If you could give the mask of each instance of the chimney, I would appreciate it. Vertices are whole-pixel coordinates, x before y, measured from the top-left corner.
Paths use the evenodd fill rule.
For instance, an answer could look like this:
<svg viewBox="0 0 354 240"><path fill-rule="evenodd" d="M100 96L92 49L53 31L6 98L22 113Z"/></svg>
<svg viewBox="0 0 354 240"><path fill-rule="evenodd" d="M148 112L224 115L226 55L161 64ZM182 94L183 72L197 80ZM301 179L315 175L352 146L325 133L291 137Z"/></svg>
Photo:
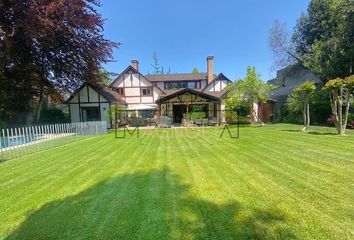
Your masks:
<svg viewBox="0 0 354 240"><path fill-rule="evenodd" d="M139 62L136 60L131 60L131 65L135 70L139 71Z"/></svg>
<svg viewBox="0 0 354 240"><path fill-rule="evenodd" d="M214 57L212 56L208 56L207 59L207 76L208 84L212 82L214 78Z"/></svg>

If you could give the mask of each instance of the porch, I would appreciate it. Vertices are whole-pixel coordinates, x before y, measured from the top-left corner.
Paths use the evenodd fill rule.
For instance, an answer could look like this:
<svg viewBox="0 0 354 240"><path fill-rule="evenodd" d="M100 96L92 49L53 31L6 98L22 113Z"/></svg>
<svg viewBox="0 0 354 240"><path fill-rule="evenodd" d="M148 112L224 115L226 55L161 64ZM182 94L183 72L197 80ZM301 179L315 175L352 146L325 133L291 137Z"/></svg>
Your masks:
<svg viewBox="0 0 354 240"><path fill-rule="evenodd" d="M190 126L197 125L195 126L208 125L217 125L222 123L224 118L222 111L222 104L221 99L215 96L187 88L187 89L178 90L161 98L157 101L158 107L157 112L157 116L166 116L172 119L174 125L186 126Z"/></svg>

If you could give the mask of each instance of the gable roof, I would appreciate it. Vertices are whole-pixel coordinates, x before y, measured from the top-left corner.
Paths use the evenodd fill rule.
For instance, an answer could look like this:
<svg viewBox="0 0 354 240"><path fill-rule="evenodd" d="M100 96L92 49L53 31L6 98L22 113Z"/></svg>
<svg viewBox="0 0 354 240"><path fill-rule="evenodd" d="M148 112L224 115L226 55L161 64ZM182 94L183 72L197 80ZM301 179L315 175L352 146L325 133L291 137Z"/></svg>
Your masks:
<svg viewBox="0 0 354 240"><path fill-rule="evenodd" d="M105 98L106 98L108 102L112 103L116 103L124 105L128 104L121 98L121 97L118 93L107 87L102 86L94 83L85 83L77 89L65 102L65 103L69 103L75 96L76 94L82 90L85 86L89 86Z"/></svg>
<svg viewBox="0 0 354 240"><path fill-rule="evenodd" d="M190 81L203 80L207 80L207 73L181 73L179 74L161 74L153 75L149 74L144 76L148 79L148 80L152 82L179 81Z"/></svg>
<svg viewBox="0 0 354 240"><path fill-rule="evenodd" d="M226 77L223 73L221 73L217 76L208 84L202 89L203 93L210 85L214 84L215 81L228 81L226 82L231 83L232 81Z"/></svg>
<svg viewBox="0 0 354 240"><path fill-rule="evenodd" d="M215 80L213 81L218 80L226 80L228 82L233 82L228 78L222 73L221 73L213 79Z"/></svg>
<svg viewBox="0 0 354 240"><path fill-rule="evenodd" d="M113 87L113 86L120 78L122 76L127 73L134 73L138 74L144 78L149 81L149 79L148 79L142 74L140 72L130 65L125 69L125 70L118 75L119 76L115 78L109 86L109 87Z"/></svg>

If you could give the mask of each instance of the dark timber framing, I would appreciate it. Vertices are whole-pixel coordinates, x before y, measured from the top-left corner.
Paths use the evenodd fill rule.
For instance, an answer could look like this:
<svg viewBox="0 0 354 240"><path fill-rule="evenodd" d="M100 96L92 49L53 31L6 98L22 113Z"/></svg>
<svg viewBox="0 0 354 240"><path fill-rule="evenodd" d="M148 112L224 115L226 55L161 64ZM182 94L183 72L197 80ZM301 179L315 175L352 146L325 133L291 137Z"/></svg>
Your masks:
<svg viewBox="0 0 354 240"><path fill-rule="evenodd" d="M182 95L188 93L195 95L198 97L201 97L206 99L212 102L220 102L220 100L219 98L208 94L203 92L201 92L191 89L185 88L187 89L181 89L181 90L174 93L161 98L156 101L157 104L161 104L167 102L167 101L176 97L178 98Z"/></svg>

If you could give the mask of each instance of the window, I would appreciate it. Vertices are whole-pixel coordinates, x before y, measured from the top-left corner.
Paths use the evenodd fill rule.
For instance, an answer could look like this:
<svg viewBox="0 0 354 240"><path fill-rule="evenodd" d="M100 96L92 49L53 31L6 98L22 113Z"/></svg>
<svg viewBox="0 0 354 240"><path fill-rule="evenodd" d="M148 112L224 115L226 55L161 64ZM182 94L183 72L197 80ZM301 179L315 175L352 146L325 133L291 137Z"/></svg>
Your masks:
<svg viewBox="0 0 354 240"><path fill-rule="evenodd" d="M196 89L200 89L201 87L201 82L200 81L196 81L195 83L194 81L194 88Z"/></svg>
<svg viewBox="0 0 354 240"><path fill-rule="evenodd" d="M99 107L80 107L82 120L83 122L90 121L99 121L100 119L100 111Z"/></svg>
<svg viewBox="0 0 354 240"><path fill-rule="evenodd" d="M141 93L143 96L147 96L151 95L151 88L142 88Z"/></svg>
<svg viewBox="0 0 354 240"><path fill-rule="evenodd" d="M165 82L165 89L174 89L187 88L188 84L188 82Z"/></svg>
<svg viewBox="0 0 354 240"><path fill-rule="evenodd" d="M114 92L115 91L120 95L124 96L124 88L113 88Z"/></svg>

